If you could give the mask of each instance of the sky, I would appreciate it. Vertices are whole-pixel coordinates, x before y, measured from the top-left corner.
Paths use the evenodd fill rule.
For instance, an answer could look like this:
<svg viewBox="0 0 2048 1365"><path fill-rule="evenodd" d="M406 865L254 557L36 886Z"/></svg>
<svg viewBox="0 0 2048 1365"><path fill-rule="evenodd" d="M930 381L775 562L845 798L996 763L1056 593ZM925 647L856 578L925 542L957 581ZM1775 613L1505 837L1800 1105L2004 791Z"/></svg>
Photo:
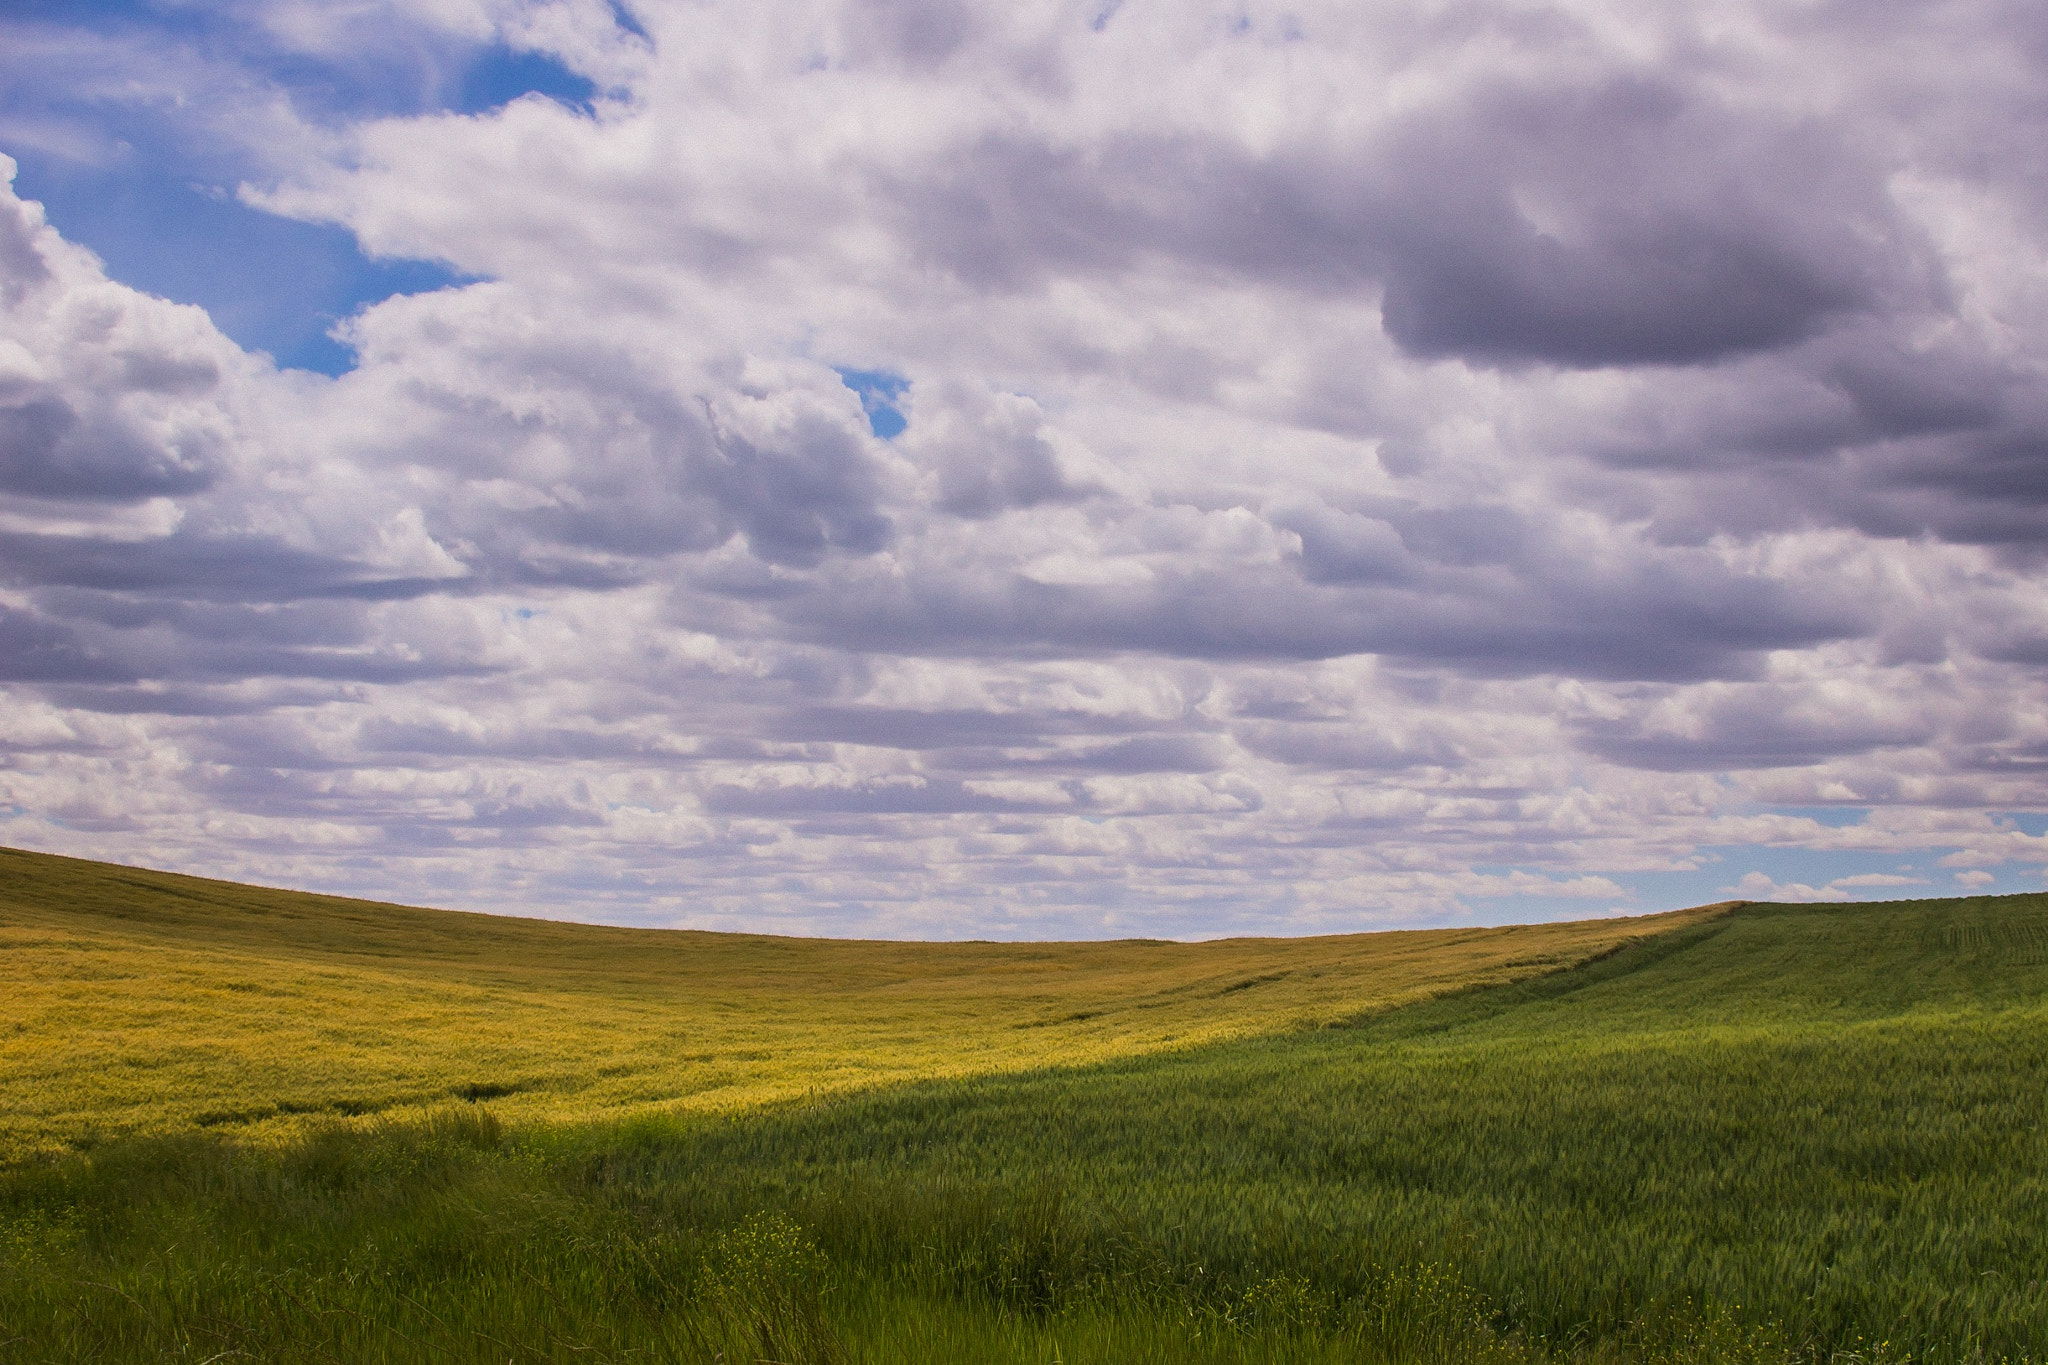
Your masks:
<svg viewBox="0 0 2048 1365"><path fill-rule="evenodd" d="M2048 12L2034 0L1301 0L14 0L0 18L0 844L423 904L637 924L915 938L1199 937L1578 918L1734 899L1849 900L2043 889L2048 852Z"/></svg>

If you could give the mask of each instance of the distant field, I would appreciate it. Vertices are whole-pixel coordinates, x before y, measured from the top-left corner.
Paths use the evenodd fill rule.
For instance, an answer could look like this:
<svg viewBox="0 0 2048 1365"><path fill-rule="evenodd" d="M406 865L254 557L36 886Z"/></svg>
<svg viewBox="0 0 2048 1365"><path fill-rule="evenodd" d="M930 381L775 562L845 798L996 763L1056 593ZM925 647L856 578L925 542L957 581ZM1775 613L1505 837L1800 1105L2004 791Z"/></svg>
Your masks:
<svg viewBox="0 0 2048 1365"><path fill-rule="evenodd" d="M507 1121L600 1119L648 1110L737 1111L769 1101L904 1081L1091 1063L1144 1052L1341 1021L1448 992L1557 970L1712 912L1538 926L1184 944L1150 941L1032 944L858 942L599 927L424 910L260 888L0 849L0 1158L66 1149L120 1134L210 1128L248 1133L296 1130L310 1116L393 1114L463 1099L488 1099Z"/></svg>
<svg viewBox="0 0 2048 1365"><path fill-rule="evenodd" d="M898 1059L800 1102L741 1108L742 1087L696 1110L656 1096L607 1102L602 1119L552 1119L602 1083L355 1117L299 1115L302 1131L166 1123L156 1100L131 1125L154 1132L0 1166L0 1362L556 1362L859 1365L2048 1365L2048 894L1843 906L1742 905L1665 921L1607 953L1565 936L1577 964L1546 972L1525 949L1429 970L1423 947L1469 955L1485 935L1393 936L1286 944L926 946L716 940L755 974L682 994L771 1022L814 981L826 983L804 1021L772 1022L810 1058L861 1058L863 1034L832 1042L872 997L897 1003ZM324 982L372 961L377 988L427 1021L478 1017L419 1004L459 961L507 996L541 989L520 944L581 942L563 969L594 1021L621 981L661 978L649 937L281 897L299 918L217 908L236 889L172 880L215 906L157 920L67 921L99 946L39 948L72 974L35 979L93 1020L76 963L138 966L167 941L217 975L247 958ZM993 1040L964 1073L901 1080L954 1040ZM1102 1020L1181 1012L1120 1054ZM140 874L43 863L66 877L109 877L159 907ZM1309 972L1317 953L1351 962L1358 995ZM1229 1012L1210 1042L1189 1041L1206 1010ZM948 967L918 992L905 979L922 960ZM1366 987L1393 967L1407 974L1391 996ZM975 964L1016 975L975 992ZM1261 1012L1260 995L1325 990ZM913 1008L948 1032L917 1040ZM52 935L8 910L8 933Z"/></svg>

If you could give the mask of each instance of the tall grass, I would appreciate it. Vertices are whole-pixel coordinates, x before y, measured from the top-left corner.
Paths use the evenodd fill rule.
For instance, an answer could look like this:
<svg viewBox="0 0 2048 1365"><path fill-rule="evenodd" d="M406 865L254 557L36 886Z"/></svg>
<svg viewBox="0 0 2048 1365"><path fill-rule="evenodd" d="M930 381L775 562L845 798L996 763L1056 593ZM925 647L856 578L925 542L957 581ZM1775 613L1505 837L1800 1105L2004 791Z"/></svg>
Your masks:
<svg viewBox="0 0 2048 1365"><path fill-rule="evenodd" d="M399 1120L333 1121L286 1144L238 1145L213 1134L128 1140L0 1175L0 1359L23 1360L1314 1362L1950 1362L2048 1360L2048 953L2048 896L1831 908L1750 907L1559 974L1414 1005L1349 1026L1246 1039L1097 1065L919 1083L727 1117L642 1115L600 1124L499 1126L485 1103Z"/></svg>

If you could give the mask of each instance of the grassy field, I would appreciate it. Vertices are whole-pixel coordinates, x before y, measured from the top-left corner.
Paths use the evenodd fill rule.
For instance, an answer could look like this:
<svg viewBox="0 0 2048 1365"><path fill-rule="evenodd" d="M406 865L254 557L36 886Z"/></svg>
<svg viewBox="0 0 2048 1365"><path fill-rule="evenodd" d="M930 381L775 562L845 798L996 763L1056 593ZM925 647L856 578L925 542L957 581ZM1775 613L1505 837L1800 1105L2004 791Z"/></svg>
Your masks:
<svg viewBox="0 0 2048 1365"><path fill-rule="evenodd" d="M1884 1362L2048 1362L2048 896L1831 907L1746 906L1692 918L1569 968L1386 1008L1365 1004L1345 1027L1275 1028L1303 1011L1235 1015L1218 1040L1056 1065L1009 1065L716 1113L654 1106L602 1121L501 1123L503 1100L344 1120L255 1144L188 1127L15 1164L0 1175L0 1359L26 1361L278 1361L1157 1362ZM1246 1010L1223 985L1219 972L1196 998Z"/></svg>
<svg viewBox="0 0 2048 1365"><path fill-rule="evenodd" d="M459 1099L490 1099L506 1121L579 1121L653 1110L723 1111L900 1081L1074 1064L1351 1018L1447 992L1552 971L1697 918L1698 913L1571 924L1294 939L1033 944L861 942L610 928L433 911L278 891L0 849L0 1158L75 1147L116 1135L203 1127L276 1133L302 1129L308 1116L404 1113Z"/></svg>

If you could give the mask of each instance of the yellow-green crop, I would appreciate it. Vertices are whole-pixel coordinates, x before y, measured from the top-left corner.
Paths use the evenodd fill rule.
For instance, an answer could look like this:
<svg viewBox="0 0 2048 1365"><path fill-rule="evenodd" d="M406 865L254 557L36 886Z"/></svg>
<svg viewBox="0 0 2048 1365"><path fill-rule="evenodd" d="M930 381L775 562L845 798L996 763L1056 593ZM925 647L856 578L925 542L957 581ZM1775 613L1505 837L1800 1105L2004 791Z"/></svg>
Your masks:
<svg viewBox="0 0 2048 1365"><path fill-rule="evenodd" d="M0 849L0 1159L119 1135L206 1127L275 1133L301 1127L306 1115L386 1113L485 1098L508 1120L578 1120L655 1110L737 1110L774 1100L894 1082L1067 1065L1338 1021L1441 994L1565 968L1635 938L1685 924L1710 911L1565 924L1197 943L895 943L613 928L434 911L281 891Z"/></svg>

